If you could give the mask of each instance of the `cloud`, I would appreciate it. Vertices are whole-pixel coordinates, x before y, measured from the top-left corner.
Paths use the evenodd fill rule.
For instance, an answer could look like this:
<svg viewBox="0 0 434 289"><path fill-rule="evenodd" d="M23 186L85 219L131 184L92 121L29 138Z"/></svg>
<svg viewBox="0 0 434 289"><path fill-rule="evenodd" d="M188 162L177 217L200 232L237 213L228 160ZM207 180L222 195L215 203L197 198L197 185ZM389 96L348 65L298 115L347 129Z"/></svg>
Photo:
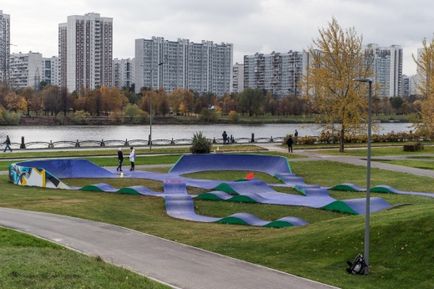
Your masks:
<svg viewBox="0 0 434 289"><path fill-rule="evenodd" d="M65 21L68 15L97 12L104 16L114 17L114 57L134 57L134 39L162 36L168 39L188 38L193 41L210 40L217 42L229 42L234 44L234 61L242 61L243 55L259 52L298 50L308 48L317 36L319 28L326 25L333 17L337 18L340 24L345 27L353 27L363 35L365 43L373 42L382 45L401 44L404 48L404 72L411 74L415 72L415 66L411 58L424 37L432 37L434 20L431 14L434 4L427 0L415 0L410 2L402 0L236 0L93 0L79 0L72 2L48 0L30 1L2 0L2 8L5 13L11 14L12 26L12 42L19 46L13 47L13 51L39 51L48 56L57 54L57 24Z"/></svg>

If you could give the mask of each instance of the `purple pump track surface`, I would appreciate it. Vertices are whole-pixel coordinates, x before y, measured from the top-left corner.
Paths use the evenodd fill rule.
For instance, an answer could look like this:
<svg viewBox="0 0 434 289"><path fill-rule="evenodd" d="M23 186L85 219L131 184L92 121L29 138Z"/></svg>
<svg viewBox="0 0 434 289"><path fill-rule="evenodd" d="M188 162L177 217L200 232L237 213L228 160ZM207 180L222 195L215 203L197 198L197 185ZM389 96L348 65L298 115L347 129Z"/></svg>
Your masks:
<svg viewBox="0 0 434 289"><path fill-rule="evenodd" d="M328 188L315 185L309 185L305 183L303 178L293 174L286 158L277 156L252 155L240 154L206 154L202 155L183 155L168 173L161 173L141 171L126 172L124 178L148 179L164 182L164 192L155 192L143 186L128 187L141 195L164 197L167 214L172 217L187 220L201 222L217 222L223 219L199 215L195 213L193 197L187 193L187 186L197 187L208 190L222 200L229 200L234 196L214 189L223 183L228 186L239 195L248 197L258 203L274 205L301 206L316 208L322 208L338 200L329 195ZM18 163L18 166L43 168L58 178L120 178L116 171L102 168L86 160L74 159L31 161ZM270 185L260 180L256 180L237 182L233 181L229 182L217 180L202 180L183 177L184 174L206 171L222 171L222 170L245 171L255 171L267 173L281 180L285 184L274 184ZM242 220L247 224L255 226L265 226L268 222L246 213L239 213L231 216ZM365 211L365 198L359 199L341 200L355 212L363 215ZM393 207L382 198L371 198L371 211L375 212ZM277 192L272 186L279 187L291 187L304 195L289 194ZM286 217L281 220L290 222L294 225L303 225L307 223L302 220L292 217ZM115 192L119 190L107 184L96 184L101 191ZM391 192L395 192L399 194L411 194L431 197L431 193L403 192L390 188ZM353 186L355 191L362 191L364 189L351 184L345 184Z"/></svg>

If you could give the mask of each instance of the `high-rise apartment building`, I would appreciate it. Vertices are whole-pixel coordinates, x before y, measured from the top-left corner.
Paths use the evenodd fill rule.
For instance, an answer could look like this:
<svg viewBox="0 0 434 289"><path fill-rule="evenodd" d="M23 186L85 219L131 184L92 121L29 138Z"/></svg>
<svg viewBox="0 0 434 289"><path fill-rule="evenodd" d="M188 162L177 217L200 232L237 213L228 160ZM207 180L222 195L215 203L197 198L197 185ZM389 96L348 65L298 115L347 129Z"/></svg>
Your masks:
<svg viewBox="0 0 434 289"><path fill-rule="evenodd" d="M232 81L232 71L233 45L225 43L217 44L210 41L203 41L200 43L195 43L185 39L180 39L177 41L169 41L159 37L154 37L151 39L137 39L135 42L135 71L136 91L138 92L143 87L155 89L162 88L170 92L177 88L181 88L190 89L202 93L210 92L220 96L231 91Z"/></svg>
<svg viewBox="0 0 434 289"><path fill-rule="evenodd" d="M82 16L68 16L67 23L59 24L59 34L58 32L59 46L60 78L61 86L66 87L70 91L74 91L83 88L88 88L92 89L103 86L112 86L112 70L113 48L113 18L102 17L96 13L89 13Z"/></svg>
<svg viewBox="0 0 434 289"><path fill-rule="evenodd" d="M134 59L119 59L115 58L113 61L113 86L120 88L129 87L130 87L135 83L134 79L135 71Z"/></svg>
<svg viewBox="0 0 434 289"><path fill-rule="evenodd" d="M243 91L244 89L244 64L236 63L233 67L233 77L232 92L237 93L239 93Z"/></svg>
<svg viewBox="0 0 434 289"><path fill-rule="evenodd" d="M402 96L402 73L403 55L403 51L401 47L397 45L393 45L388 47L381 47L376 44L368 44L365 50L365 54L367 63L372 69L374 82L378 87L377 95L381 97L387 97Z"/></svg>
<svg viewBox="0 0 434 289"><path fill-rule="evenodd" d="M270 92L277 96L296 95L301 95L301 83L303 76L307 74L309 62L309 52L290 51L286 53L281 53L273 52L270 54L257 53L253 55L248 55L244 56L244 88L249 88L262 89Z"/></svg>
<svg viewBox="0 0 434 289"><path fill-rule="evenodd" d="M9 83L11 87L15 89L19 89L27 87L31 87L37 90L42 79L42 53L28 52L30 53L15 53L11 54L10 59L10 68L9 70L10 74Z"/></svg>
<svg viewBox="0 0 434 289"><path fill-rule="evenodd" d="M399 96L406 97L410 96L410 77L406 75L402 75L401 88L401 95Z"/></svg>
<svg viewBox="0 0 434 289"><path fill-rule="evenodd" d="M42 63L42 71L41 80L45 82L46 84L51 85L55 85L59 86L60 84L60 79L59 62L59 58L55 56L54 56L50 58L43 58Z"/></svg>
<svg viewBox="0 0 434 289"><path fill-rule="evenodd" d="M7 14L3 14L3 10L0 10L0 81L7 81L8 79L10 51L10 16Z"/></svg>

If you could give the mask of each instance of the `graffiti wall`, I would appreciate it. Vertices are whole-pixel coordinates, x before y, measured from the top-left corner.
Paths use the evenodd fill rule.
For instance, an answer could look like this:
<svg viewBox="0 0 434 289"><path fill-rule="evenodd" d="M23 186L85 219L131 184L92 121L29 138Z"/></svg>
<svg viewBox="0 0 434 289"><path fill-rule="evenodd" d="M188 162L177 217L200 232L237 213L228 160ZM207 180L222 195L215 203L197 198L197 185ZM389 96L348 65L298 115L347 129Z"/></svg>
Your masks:
<svg viewBox="0 0 434 289"><path fill-rule="evenodd" d="M44 169L29 167L20 166L16 164L11 164L9 167L9 181L17 185L26 186L30 186L46 188L71 189L59 179L52 175Z"/></svg>

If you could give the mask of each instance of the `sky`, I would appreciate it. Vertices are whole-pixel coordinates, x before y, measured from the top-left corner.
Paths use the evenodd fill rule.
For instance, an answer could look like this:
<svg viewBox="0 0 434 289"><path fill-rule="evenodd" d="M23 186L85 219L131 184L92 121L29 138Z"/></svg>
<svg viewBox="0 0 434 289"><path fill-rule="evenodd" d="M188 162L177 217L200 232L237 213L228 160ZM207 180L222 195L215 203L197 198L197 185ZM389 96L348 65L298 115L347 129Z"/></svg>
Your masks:
<svg viewBox="0 0 434 289"><path fill-rule="evenodd" d="M242 62L244 55L259 52L265 53L309 49L312 45L312 41L318 37L318 29L327 25L334 16L344 28L354 27L363 37L364 44L377 43L382 46L397 44L402 46L404 50L403 73L410 75L417 71L412 57L424 38L432 38L434 30L434 18L431 13L434 9L434 1L430 0L248 0L80 0L70 1L48 0L2 0L0 6L4 13L11 15L11 34L12 52L40 52L46 57L57 55L58 38L58 24L66 21L68 15L82 15L89 12L96 12L105 17L114 17L113 56L119 58L134 58L134 40L138 38L149 38L153 36L161 36L169 40L187 38L194 42L207 41L234 43L234 62Z"/></svg>

